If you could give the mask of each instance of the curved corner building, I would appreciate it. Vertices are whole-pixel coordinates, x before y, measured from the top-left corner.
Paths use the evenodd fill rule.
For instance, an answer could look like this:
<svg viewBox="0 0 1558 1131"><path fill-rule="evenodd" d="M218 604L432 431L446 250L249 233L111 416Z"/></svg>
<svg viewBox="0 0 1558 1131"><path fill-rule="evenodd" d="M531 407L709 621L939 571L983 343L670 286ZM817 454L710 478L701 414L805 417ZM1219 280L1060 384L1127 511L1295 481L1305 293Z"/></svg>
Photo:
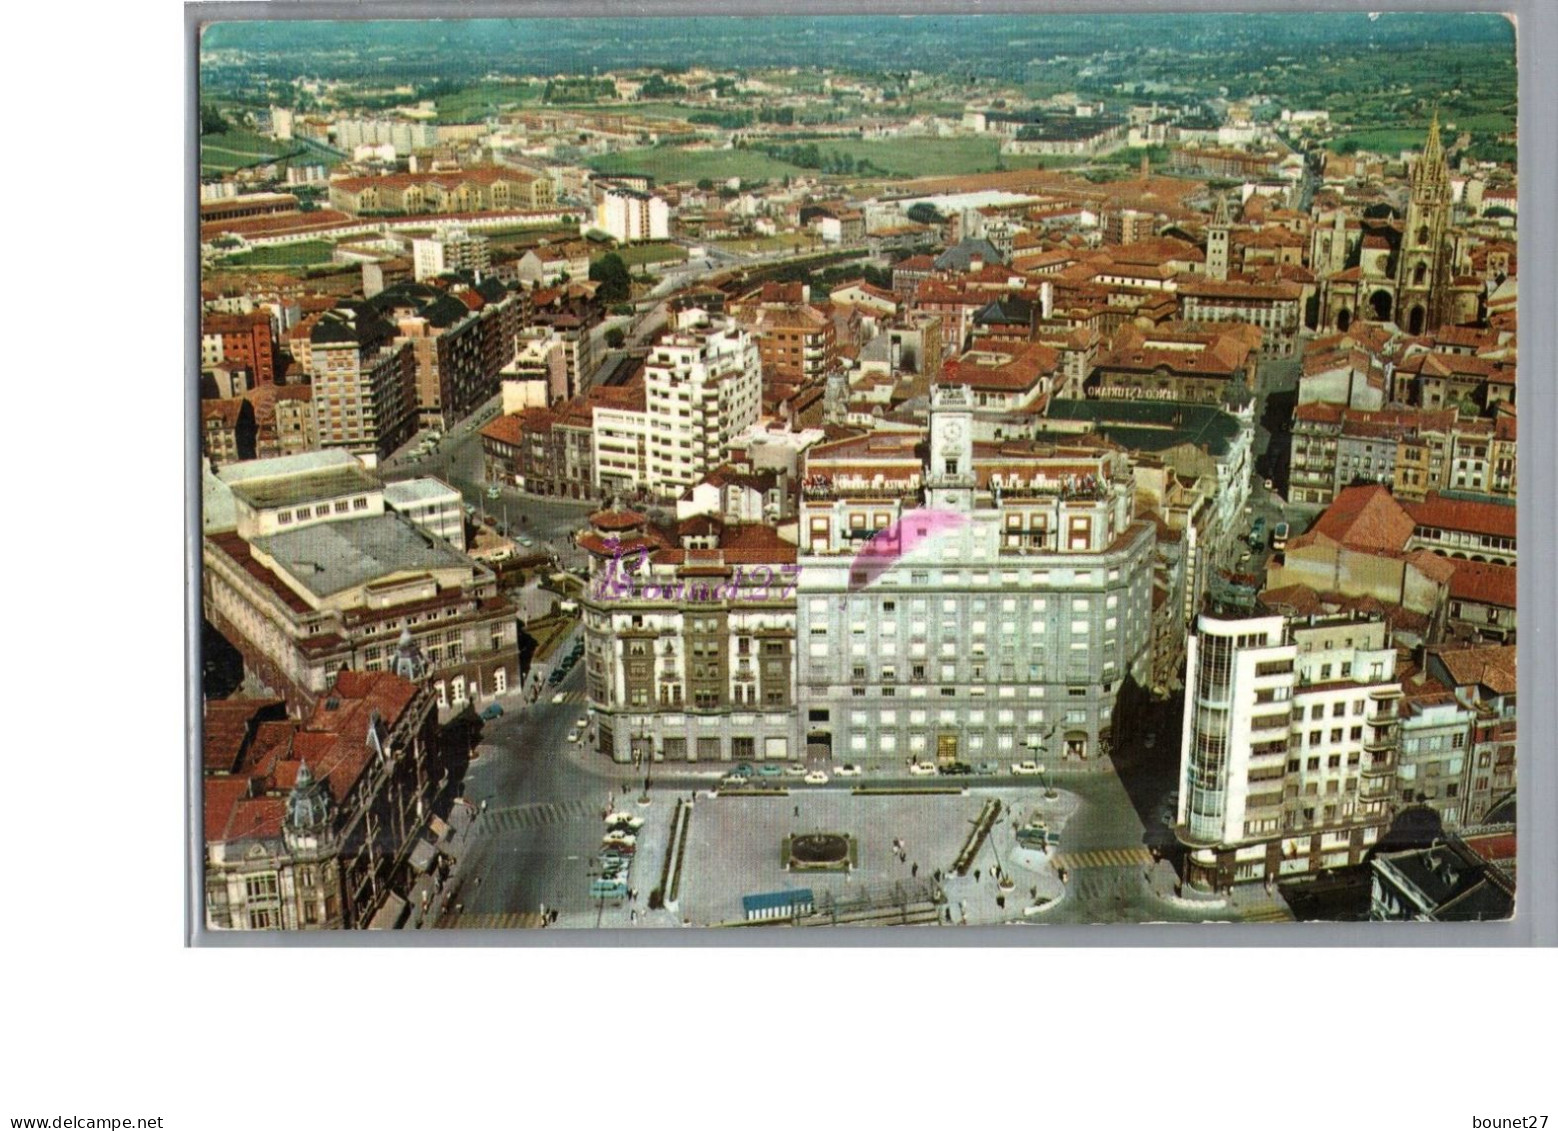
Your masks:
<svg viewBox="0 0 1558 1131"><path fill-rule="evenodd" d="M1239 881L1270 880L1358 863L1390 822L1395 787L1397 699L1401 695L1387 624L1375 614L1350 613L1290 620L1276 615L1233 619L1203 613L1188 646L1188 674L1176 834L1187 850L1184 879L1197 888L1220 888Z"/></svg>

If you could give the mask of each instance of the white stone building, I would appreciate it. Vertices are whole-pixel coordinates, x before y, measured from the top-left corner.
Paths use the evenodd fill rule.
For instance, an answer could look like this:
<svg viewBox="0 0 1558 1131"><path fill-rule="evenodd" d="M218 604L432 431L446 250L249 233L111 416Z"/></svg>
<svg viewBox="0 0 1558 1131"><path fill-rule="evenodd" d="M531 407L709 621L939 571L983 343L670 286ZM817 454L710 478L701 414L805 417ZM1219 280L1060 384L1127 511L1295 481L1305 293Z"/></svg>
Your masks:
<svg viewBox="0 0 1558 1131"><path fill-rule="evenodd" d="M863 437L819 445L808 452L801 507L797 630L798 686L805 742L814 753L830 752L836 760L882 764L1091 760L1109 749L1116 701L1127 684L1145 684L1150 652L1154 526L1133 516L1133 478L1124 453L1085 439L1068 447L1017 442L974 445L972 395L964 386L937 386L933 392L927 459L923 434Z"/></svg>
<svg viewBox="0 0 1558 1131"><path fill-rule="evenodd" d="M648 445L647 486L654 491L680 493L727 459L733 439L757 421L761 411L761 367L757 345L752 336L727 319L710 319L705 311L694 309L678 313L675 328L657 340L648 357L645 374Z"/></svg>
<svg viewBox="0 0 1558 1131"><path fill-rule="evenodd" d="M1388 827L1393 813L1398 743L1396 701L1401 695L1389 627L1380 616L1354 613L1289 619L1282 616L1226 617L1203 613L1188 644L1187 679L1176 834L1188 850L1184 879L1200 888L1223 888L1237 882L1271 880L1357 864Z"/></svg>

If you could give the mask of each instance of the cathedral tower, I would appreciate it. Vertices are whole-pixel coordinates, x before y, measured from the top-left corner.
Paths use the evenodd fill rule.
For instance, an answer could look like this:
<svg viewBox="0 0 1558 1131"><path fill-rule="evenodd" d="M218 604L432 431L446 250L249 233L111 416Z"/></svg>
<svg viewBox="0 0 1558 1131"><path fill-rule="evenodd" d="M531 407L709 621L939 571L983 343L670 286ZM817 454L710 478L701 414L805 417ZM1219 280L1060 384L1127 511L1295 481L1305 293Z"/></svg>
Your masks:
<svg viewBox="0 0 1558 1131"><path fill-rule="evenodd" d="M1409 198L1397 261L1396 323L1412 335L1436 330L1445 319L1451 276L1449 223L1451 206L1451 191L1448 166L1440 136L1438 116L1435 112L1421 156L1412 166L1409 177Z"/></svg>

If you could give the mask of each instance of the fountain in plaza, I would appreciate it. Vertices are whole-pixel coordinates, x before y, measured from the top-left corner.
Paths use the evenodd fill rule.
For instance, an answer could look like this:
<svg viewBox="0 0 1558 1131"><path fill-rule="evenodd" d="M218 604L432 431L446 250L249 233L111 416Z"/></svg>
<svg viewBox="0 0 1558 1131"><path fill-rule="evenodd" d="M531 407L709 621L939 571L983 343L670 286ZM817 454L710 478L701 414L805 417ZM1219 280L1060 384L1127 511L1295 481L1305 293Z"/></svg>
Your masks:
<svg viewBox="0 0 1558 1131"><path fill-rule="evenodd" d="M827 832L816 832L786 837L782 847L784 866L790 871L846 871L853 866L855 853L854 838L846 834Z"/></svg>

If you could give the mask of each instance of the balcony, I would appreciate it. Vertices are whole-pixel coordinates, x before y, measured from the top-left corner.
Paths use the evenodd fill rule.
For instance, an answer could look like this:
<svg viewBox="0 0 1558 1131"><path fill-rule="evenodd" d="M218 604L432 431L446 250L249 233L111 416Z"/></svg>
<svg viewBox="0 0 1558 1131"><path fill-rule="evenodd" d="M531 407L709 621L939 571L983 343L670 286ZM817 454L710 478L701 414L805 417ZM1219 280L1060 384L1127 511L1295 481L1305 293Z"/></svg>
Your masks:
<svg viewBox="0 0 1558 1131"><path fill-rule="evenodd" d="M1402 698L1403 693L1399 686L1394 687L1378 688L1369 691L1369 697L1377 701L1381 701L1394 700Z"/></svg>

